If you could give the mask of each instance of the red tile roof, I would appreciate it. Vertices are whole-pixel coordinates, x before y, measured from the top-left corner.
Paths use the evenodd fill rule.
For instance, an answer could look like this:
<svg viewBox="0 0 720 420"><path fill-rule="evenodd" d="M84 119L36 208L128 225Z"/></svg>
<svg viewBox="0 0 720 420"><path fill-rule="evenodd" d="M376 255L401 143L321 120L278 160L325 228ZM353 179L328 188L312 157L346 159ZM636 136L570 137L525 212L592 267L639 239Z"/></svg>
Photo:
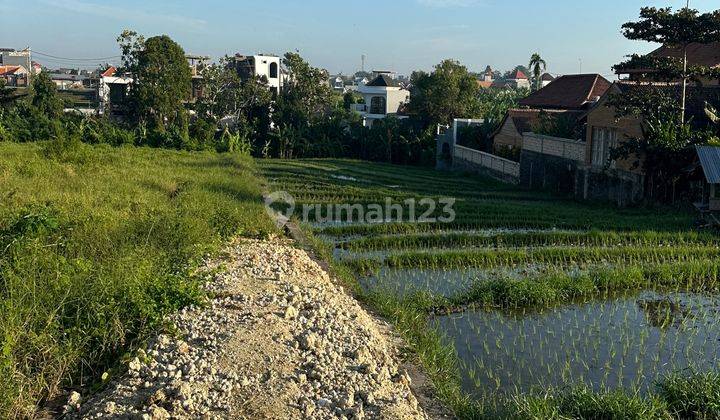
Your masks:
<svg viewBox="0 0 720 420"><path fill-rule="evenodd" d="M707 44L693 43L688 46L687 51L688 61L690 65L697 65L711 67L720 67L720 42L716 42ZM659 57L667 57L681 59L683 58L683 50L679 47L662 46L649 54L650 56Z"/></svg>
<svg viewBox="0 0 720 420"><path fill-rule="evenodd" d="M559 77L545 87L535 92L526 98L519 101L519 105L533 108L544 109L553 109L580 110L586 108L588 104L594 102L606 92L612 84L606 79L598 74L581 74L579 75L568 75Z"/></svg>
<svg viewBox="0 0 720 420"><path fill-rule="evenodd" d="M22 68L21 66L0 66L0 76L12 75Z"/></svg>
<svg viewBox="0 0 720 420"><path fill-rule="evenodd" d="M115 74L117 70L114 66L111 66L100 75L103 77L111 77Z"/></svg>
<svg viewBox="0 0 720 420"><path fill-rule="evenodd" d="M493 85L494 81L477 80L477 82L478 86L485 89L489 88Z"/></svg>
<svg viewBox="0 0 720 420"><path fill-rule="evenodd" d="M528 78L521 70L517 69L518 70L515 70L509 78L510 79L514 80L519 79L528 79Z"/></svg>

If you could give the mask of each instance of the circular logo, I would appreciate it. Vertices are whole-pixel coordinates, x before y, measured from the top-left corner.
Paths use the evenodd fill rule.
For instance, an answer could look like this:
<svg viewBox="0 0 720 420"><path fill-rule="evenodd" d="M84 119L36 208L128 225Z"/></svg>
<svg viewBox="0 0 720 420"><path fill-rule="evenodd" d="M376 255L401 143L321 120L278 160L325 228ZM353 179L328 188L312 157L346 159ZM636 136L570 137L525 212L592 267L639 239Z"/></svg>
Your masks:
<svg viewBox="0 0 720 420"><path fill-rule="evenodd" d="M294 212L295 208L295 200L290 194L284 191L277 191L266 196L264 201L267 213L275 220L278 227L282 227L286 225Z"/></svg>

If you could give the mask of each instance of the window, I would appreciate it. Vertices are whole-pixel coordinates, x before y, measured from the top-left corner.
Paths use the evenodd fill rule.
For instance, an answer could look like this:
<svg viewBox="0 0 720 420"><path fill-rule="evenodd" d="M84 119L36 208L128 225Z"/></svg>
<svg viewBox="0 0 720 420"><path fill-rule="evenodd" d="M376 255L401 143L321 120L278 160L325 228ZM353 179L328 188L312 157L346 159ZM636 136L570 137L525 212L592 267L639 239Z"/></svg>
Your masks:
<svg viewBox="0 0 720 420"><path fill-rule="evenodd" d="M274 62L271 62L269 68L269 77L272 78L278 78L278 64Z"/></svg>
<svg viewBox="0 0 720 420"><path fill-rule="evenodd" d="M386 101L384 97L376 96L371 98L370 110L370 114L386 114Z"/></svg>
<svg viewBox="0 0 720 420"><path fill-rule="evenodd" d="M615 166L615 162L610 160L610 156L611 150L617 146L617 140L618 134L616 129L603 127L593 127L592 138L592 164L595 166L605 166L609 164L611 168Z"/></svg>

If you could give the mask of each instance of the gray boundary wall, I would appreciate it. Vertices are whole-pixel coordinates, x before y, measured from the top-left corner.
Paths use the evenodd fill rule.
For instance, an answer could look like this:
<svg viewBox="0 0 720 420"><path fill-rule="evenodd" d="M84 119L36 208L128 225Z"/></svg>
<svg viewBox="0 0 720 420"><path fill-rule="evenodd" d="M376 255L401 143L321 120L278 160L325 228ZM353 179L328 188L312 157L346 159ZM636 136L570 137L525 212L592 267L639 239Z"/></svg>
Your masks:
<svg viewBox="0 0 720 420"><path fill-rule="evenodd" d="M440 157L441 147L445 143L446 159L442 162L438 159L438 168L443 169L481 173L508 183L517 184L528 189L542 189L565 195L570 195L580 200L613 202L619 206L631 205L642 201L644 197L644 176L617 169L592 167L586 164L586 142L524 132L520 162L516 162L491 154L461 146L456 144L457 123L464 120L456 120L456 124L444 133L438 135L438 157Z"/></svg>
<svg viewBox="0 0 720 420"><path fill-rule="evenodd" d="M453 160L453 169L487 174L493 177L509 183L518 184L520 179L520 163L509 160L498 156L461 146L455 145Z"/></svg>

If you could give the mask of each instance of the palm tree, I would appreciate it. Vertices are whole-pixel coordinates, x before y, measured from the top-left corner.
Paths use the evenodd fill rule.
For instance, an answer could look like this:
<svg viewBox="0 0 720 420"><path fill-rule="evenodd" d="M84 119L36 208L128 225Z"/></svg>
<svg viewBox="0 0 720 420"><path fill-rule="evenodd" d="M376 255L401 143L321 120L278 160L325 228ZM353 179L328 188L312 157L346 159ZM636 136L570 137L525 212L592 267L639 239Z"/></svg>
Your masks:
<svg viewBox="0 0 720 420"><path fill-rule="evenodd" d="M538 53L534 53L531 57L529 67L532 72L535 82L535 86L536 90L540 89L541 85L541 73L546 70L547 65L545 61L541 57Z"/></svg>

